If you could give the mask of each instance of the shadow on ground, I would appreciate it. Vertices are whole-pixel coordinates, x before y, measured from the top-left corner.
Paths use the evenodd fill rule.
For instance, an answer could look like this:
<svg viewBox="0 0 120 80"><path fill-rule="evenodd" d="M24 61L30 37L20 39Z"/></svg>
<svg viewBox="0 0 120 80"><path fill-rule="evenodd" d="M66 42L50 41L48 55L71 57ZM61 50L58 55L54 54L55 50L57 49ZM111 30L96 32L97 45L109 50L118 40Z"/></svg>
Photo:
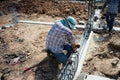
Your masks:
<svg viewBox="0 0 120 80"><path fill-rule="evenodd" d="M112 37L112 35L106 34L105 33L103 34L94 35L93 39L94 37L94 41L99 42L104 42L102 41L106 42L109 41Z"/></svg>
<svg viewBox="0 0 120 80"><path fill-rule="evenodd" d="M59 71L58 64L58 63L55 59L48 56L44 59L44 60L40 62L36 69L35 74L35 80L57 80L57 75Z"/></svg>

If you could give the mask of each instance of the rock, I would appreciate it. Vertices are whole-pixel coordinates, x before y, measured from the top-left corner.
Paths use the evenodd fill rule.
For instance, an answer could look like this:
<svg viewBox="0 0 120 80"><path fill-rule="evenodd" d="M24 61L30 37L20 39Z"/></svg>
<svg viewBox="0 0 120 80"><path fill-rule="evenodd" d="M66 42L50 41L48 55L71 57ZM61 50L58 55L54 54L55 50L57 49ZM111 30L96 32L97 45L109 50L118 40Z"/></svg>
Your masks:
<svg viewBox="0 0 120 80"><path fill-rule="evenodd" d="M8 27L3 26L0 28L5 29Z"/></svg>
<svg viewBox="0 0 120 80"><path fill-rule="evenodd" d="M111 42L108 44L108 47L114 51L120 51L120 41L118 40L117 42L116 40Z"/></svg>
<svg viewBox="0 0 120 80"><path fill-rule="evenodd" d="M81 14L81 13L79 11L74 14L79 15Z"/></svg>
<svg viewBox="0 0 120 80"><path fill-rule="evenodd" d="M18 37L16 37L15 40L17 42L24 42L24 39L22 39Z"/></svg>
<svg viewBox="0 0 120 80"><path fill-rule="evenodd" d="M101 67L97 66L100 68L98 68L101 72L102 73L106 76L111 76L113 78L117 77L119 72L119 67L120 65L119 64L115 64L118 65L113 67L113 65L111 63L113 62L116 63L116 61L114 62L114 60L119 60L118 58L112 58L114 59L109 59L105 60L107 59L103 60L100 64L99 62L100 66Z"/></svg>
<svg viewBox="0 0 120 80"><path fill-rule="evenodd" d="M69 9L65 9L65 12L69 12L71 10Z"/></svg>
<svg viewBox="0 0 120 80"><path fill-rule="evenodd" d="M116 57L120 58L120 52L116 52L115 55Z"/></svg>
<svg viewBox="0 0 120 80"><path fill-rule="evenodd" d="M1 73L6 74L10 73L10 69L8 68L4 68L1 72Z"/></svg>
<svg viewBox="0 0 120 80"><path fill-rule="evenodd" d="M83 66L86 65L88 64L86 63L88 62L84 61Z"/></svg>
<svg viewBox="0 0 120 80"><path fill-rule="evenodd" d="M81 25L85 25L85 22L83 21L79 21L78 24Z"/></svg>
<svg viewBox="0 0 120 80"><path fill-rule="evenodd" d="M4 14L1 10L0 12L0 16L3 16Z"/></svg>
<svg viewBox="0 0 120 80"><path fill-rule="evenodd" d="M87 55L86 58L87 61L91 61L93 58L93 56L91 55Z"/></svg>
<svg viewBox="0 0 120 80"><path fill-rule="evenodd" d="M108 52L111 54L113 54L113 51Z"/></svg>
<svg viewBox="0 0 120 80"><path fill-rule="evenodd" d="M119 61L118 59L114 60L113 60L111 64L112 64L113 67L116 67Z"/></svg>
<svg viewBox="0 0 120 80"><path fill-rule="evenodd" d="M12 59L18 57L16 54L12 53L10 54L5 54L3 57L3 59Z"/></svg>
<svg viewBox="0 0 120 80"><path fill-rule="evenodd" d="M88 9L84 9L85 12L88 12Z"/></svg>

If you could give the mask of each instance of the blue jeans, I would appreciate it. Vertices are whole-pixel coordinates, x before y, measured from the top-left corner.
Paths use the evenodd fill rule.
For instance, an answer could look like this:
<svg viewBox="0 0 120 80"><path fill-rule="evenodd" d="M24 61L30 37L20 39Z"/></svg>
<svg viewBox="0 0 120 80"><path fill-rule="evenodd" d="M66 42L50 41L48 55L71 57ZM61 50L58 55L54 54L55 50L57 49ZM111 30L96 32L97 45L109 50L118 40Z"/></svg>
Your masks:
<svg viewBox="0 0 120 80"><path fill-rule="evenodd" d="M107 11L106 17L107 27L109 28L109 32L111 32L113 28L115 21L116 14L112 14L108 12Z"/></svg>
<svg viewBox="0 0 120 80"><path fill-rule="evenodd" d="M64 53L52 53L55 58L60 62L64 64L62 65L65 65L68 59L73 51L72 47L71 46L67 44L68 45L64 45L64 50L68 51L67 52L66 56Z"/></svg>

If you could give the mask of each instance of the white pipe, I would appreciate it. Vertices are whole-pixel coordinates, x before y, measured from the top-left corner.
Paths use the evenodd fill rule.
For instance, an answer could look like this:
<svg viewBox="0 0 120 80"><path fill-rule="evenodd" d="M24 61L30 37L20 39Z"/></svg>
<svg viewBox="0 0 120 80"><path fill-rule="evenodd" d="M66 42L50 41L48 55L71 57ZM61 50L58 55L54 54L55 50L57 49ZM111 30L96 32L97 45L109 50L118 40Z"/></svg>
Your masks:
<svg viewBox="0 0 120 80"><path fill-rule="evenodd" d="M113 31L114 30L118 32L120 32L120 28L118 27L113 27ZM96 30L101 31L104 29L102 28L94 28L91 30Z"/></svg>
<svg viewBox="0 0 120 80"><path fill-rule="evenodd" d="M58 2L67 2L78 3L86 3L88 1L73 1L75 0L67 1L63 1L55 0Z"/></svg>
<svg viewBox="0 0 120 80"><path fill-rule="evenodd" d="M19 20L18 23L24 23L35 24L48 25L53 25L55 23L51 22L43 22L37 21L25 20Z"/></svg>
<svg viewBox="0 0 120 80"><path fill-rule="evenodd" d="M22 23L35 24L48 25L53 25L55 23L51 22L43 22L37 21L25 20L19 20L18 23ZM85 25L76 25L76 28L79 29L84 29L85 27Z"/></svg>
<svg viewBox="0 0 120 80"><path fill-rule="evenodd" d="M53 22L40 22L40 21L31 21L31 20L19 20L18 23L28 23L29 24L53 25L54 23ZM76 25L76 27L77 29L84 29L85 28L85 25ZM119 27L113 27L113 29L115 29L116 31L120 32L120 28ZM102 28L95 28L95 29L98 29L99 30L99 29L101 30ZM94 23L95 24L95 23ZM94 28L93 29L94 29Z"/></svg>
<svg viewBox="0 0 120 80"><path fill-rule="evenodd" d="M120 32L120 28L118 27L113 27L113 29L119 32Z"/></svg>

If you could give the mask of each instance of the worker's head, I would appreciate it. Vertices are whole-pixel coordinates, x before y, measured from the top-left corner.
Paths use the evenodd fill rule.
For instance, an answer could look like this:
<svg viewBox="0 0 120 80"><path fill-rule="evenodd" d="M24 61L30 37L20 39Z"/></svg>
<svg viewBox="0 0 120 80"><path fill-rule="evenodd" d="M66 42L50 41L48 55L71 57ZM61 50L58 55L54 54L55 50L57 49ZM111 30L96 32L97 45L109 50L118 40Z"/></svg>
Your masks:
<svg viewBox="0 0 120 80"><path fill-rule="evenodd" d="M60 20L63 25L71 29L76 29L75 26L77 22L73 17L70 16L65 19Z"/></svg>

